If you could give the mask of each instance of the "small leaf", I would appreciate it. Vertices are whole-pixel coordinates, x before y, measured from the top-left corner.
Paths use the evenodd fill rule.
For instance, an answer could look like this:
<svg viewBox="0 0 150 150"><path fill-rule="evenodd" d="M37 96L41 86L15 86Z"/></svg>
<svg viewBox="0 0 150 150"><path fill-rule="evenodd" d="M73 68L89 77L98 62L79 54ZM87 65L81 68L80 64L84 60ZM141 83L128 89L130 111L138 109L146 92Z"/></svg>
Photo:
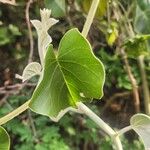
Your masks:
<svg viewBox="0 0 150 150"><path fill-rule="evenodd" d="M33 63L29 63L25 68L22 75L22 80L23 82L31 78L36 75L40 75L41 71L41 69L42 69L40 64L36 62L31 62Z"/></svg>
<svg viewBox="0 0 150 150"><path fill-rule="evenodd" d="M31 20L31 22L36 29L37 30L38 38L38 49L41 62L42 66L43 64L43 60L45 56L47 47L52 41L52 39L50 35L48 33L49 28L50 28L59 21L53 18L50 18L51 12L51 10L47 9L42 9L44 10L40 10L41 20L42 21L36 20Z"/></svg>
<svg viewBox="0 0 150 150"><path fill-rule="evenodd" d="M44 70L43 75L43 79L37 87L34 92L29 105L32 110L40 114L46 115L52 118L57 118L57 116L63 116L58 113L62 112L65 113L72 108L76 108L76 103L80 101L86 101L90 99L95 98L100 99L103 95L103 87L105 78L105 74L103 65L94 55L92 51L91 47L89 43L81 34L77 29L73 29L68 31L61 40L59 45L59 49L57 57L56 57L54 52L52 46L50 46L46 53Z"/></svg>
<svg viewBox="0 0 150 150"><path fill-rule="evenodd" d="M52 10L52 16L57 17L61 17L65 16L66 12L66 4L65 0L45 0L45 5L47 8Z"/></svg>
<svg viewBox="0 0 150 150"><path fill-rule="evenodd" d="M10 139L8 134L4 128L0 126L0 150L9 150L10 148Z"/></svg>
<svg viewBox="0 0 150 150"><path fill-rule="evenodd" d="M143 142L146 150L149 150L150 148L150 139L149 141L150 137L150 117L144 114L137 114L135 115L130 119L130 123L133 130L139 135Z"/></svg>
<svg viewBox="0 0 150 150"><path fill-rule="evenodd" d="M118 36L118 30L114 27L108 31L111 31L109 32L108 33L106 40L107 38L107 41L108 45L111 46L113 45L116 40Z"/></svg>

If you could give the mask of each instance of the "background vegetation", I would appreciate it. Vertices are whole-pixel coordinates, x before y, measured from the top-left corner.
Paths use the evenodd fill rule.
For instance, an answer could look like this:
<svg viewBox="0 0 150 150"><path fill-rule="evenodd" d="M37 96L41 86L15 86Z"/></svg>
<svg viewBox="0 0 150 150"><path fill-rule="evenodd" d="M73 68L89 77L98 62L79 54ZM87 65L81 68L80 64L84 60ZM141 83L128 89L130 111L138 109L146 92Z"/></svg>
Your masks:
<svg viewBox="0 0 150 150"><path fill-rule="evenodd" d="M104 97L100 100L96 100L89 105L94 111L113 127L119 129L129 124L129 118L134 114L138 112L150 113L148 106L150 102L149 98L149 89L148 89L150 78L149 74L150 70L149 44L148 42L150 30L150 18L149 14L150 8L150 0L125 0L114 0L112 1L102 0L97 11L93 24L89 33L88 38L93 48L95 54L104 64L106 71L106 79L104 91ZM16 73L21 74L28 62L33 61L39 61L37 47L37 35L34 28L30 24L29 19L35 19L40 17L39 8L47 8L52 9L52 16L59 19L59 23L52 27L50 31L53 41L53 45L57 48L58 44L64 33L72 27L76 27L81 31L90 6L91 0L47 0L43 1L37 0L31 0L27 1L19 0L16 5L12 5L5 3L0 3L0 116L4 115L23 103L30 97L35 86L37 79L35 76L30 82L23 83L14 77ZM52 122L49 118L34 114L30 110L6 124L5 127L10 134L12 142L11 144L12 150L111 150L111 140L89 119L81 115L71 113L67 114L57 123ZM123 145L125 150L142 150L143 146L133 131L122 137Z"/></svg>

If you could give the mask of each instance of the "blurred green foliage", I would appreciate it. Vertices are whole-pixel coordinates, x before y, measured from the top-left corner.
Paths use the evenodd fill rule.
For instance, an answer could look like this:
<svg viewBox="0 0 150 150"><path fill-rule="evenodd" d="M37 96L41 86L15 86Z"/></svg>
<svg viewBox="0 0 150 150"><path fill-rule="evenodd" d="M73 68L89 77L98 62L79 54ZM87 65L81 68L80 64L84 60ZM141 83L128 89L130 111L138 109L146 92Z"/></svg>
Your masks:
<svg viewBox="0 0 150 150"><path fill-rule="evenodd" d="M34 114L28 111L17 118L4 125L11 136L12 143L11 144L12 150L83 150L81 149L90 150L112 150L111 144L111 140L89 119L77 114L76 115L71 113L64 116L59 123L53 123L49 118ZM27 64L29 52L29 44L28 31L25 19L25 13L26 2L22 0L19 1L19 6L14 7L14 6L5 5L0 3L0 61L1 59L0 68L0 80L1 87L7 79L4 74L4 68L12 68L11 71L13 83L17 82L19 81L14 79L14 73L22 73L24 66ZM110 12L106 12L106 0L102 1L104 6L103 11L98 13L101 17L94 21L93 25L89 34L89 39L94 48L96 56L101 59L105 66L106 72L106 81L105 85L106 97L111 97L107 93L122 91L131 91L132 87L129 79L126 73L122 59L115 49L117 39L120 33L120 28L118 24L119 21L114 19L116 14L110 9L112 19L109 24L105 14ZM85 14L89 8L89 1L76 0L76 1L71 0L71 2L63 0L48 0L40 1L38 0L32 4L30 8L30 18L34 19L39 17L39 9L44 7L52 9L52 15L61 19L58 24L52 28L50 32L53 39L54 47L58 47L59 40L66 31L73 26L77 27L81 30L82 28ZM135 18L133 23L135 31L141 33L150 34L149 23L149 5L147 5L148 0L138 0L136 6ZM17 107L30 98L33 88L26 88L17 95L10 96L5 104L0 107L0 117ZM143 146L139 140L137 139L131 141L123 137L122 139L123 145L125 150L144 150ZM139 69L135 60L129 59L130 64L132 64L132 71L139 85L141 84ZM143 44L141 38L134 38L127 43L130 49L136 49L139 42ZM33 33L35 41L33 59L38 61L37 43L36 45L37 36L33 28ZM131 0L120 0L123 6L127 9L135 3ZM90 105L97 114L100 114L101 106L94 104ZM146 57L146 70L149 75L150 73L150 61L148 57ZM33 78L32 82L36 82L36 78ZM148 76L148 81L150 81L150 76ZM124 31L124 35L126 35L126 31ZM134 13L130 14L134 16ZM133 43L134 47L131 47ZM139 53L135 52L133 53L137 54ZM132 97L128 100L132 100ZM116 114L114 113L115 117L116 119ZM108 99L104 99L103 101Z"/></svg>
<svg viewBox="0 0 150 150"><path fill-rule="evenodd" d="M45 4L46 8L53 10L52 11L52 15L55 17L64 17L66 14L66 9L67 5L66 7L66 1L64 0L59 1L61 0L45 0Z"/></svg>
<svg viewBox="0 0 150 150"><path fill-rule="evenodd" d="M101 0L99 3L98 9L97 9L96 13L96 17L100 19L100 18L106 14L107 8L107 4L108 0ZM89 10L91 5L92 0L83 0L82 3L83 9L87 14Z"/></svg>
<svg viewBox="0 0 150 150"><path fill-rule="evenodd" d="M21 34L17 26L10 24L7 26L9 27L3 26L1 24L0 29L0 46L8 44L12 44L16 39L18 36L21 36Z"/></svg>
<svg viewBox="0 0 150 150"><path fill-rule="evenodd" d="M35 129L32 128L31 124L31 120L30 120L28 115L23 114L17 118L13 119L9 123L4 125L4 126L11 136L11 144L12 150L68 150L79 150L84 148L88 149L92 149L93 148L99 150L111 150L112 148L112 142L110 138L104 134L101 130L99 130L96 124L88 118L83 119L86 116L75 115L77 114L71 113L66 115L61 119L59 123L53 123L48 117L44 117L31 112L31 118ZM8 103L4 105L0 112L0 116L4 115L6 113L12 109L11 107L12 105L16 107L20 105L20 102L24 103L25 99L29 96L28 93L28 89L26 92L24 91L28 96L20 95L21 96L13 96L9 98ZM127 139L123 137L122 140L124 148L124 150L130 150L132 147L132 150L144 150L142 143L137 140L136 140L132 142L128 141ZM96 112L98 112L98 108L91 105L92 109ZM104 137L101 135L105 135Z"/></svg>
<svg viewBox="0 0 150 150"><path fill-rule="evenodd" d="M132 58L136 58L142 55L146 56L147 55L149 54L148 49L148 43L147 43L150 38L150 35L136 35L136 36L130 39L129 39L126 41L125 42L123 46L124 46L128 56Z"/></svg>
<svg viewBox="0 0 150 150"><path fill-rule="evenodd" d="M150 25L149 27L150 21L150 1L148 0L144 0L140 1L142 0L137 0L136 11L136 13L134 23L134 27L136 32L139 33L147 34L150 33Z"/></svg>

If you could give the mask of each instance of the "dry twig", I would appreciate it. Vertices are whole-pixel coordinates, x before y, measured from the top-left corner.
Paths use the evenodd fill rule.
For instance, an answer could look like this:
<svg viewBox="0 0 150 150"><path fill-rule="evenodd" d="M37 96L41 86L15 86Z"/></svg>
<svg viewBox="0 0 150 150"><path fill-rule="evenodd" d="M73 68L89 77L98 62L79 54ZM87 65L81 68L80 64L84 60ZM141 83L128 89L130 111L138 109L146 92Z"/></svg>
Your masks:
<svg viewBox="0 0 150 150"><path fill-rule="evenodd" d="M115 100L118 98L127 97L125 96L130 96L131 94L131 92L124 92L120 93L116 93L109 98L104 106L101 111L102 114L113 102Z"/></svg>
<svg viewBox="0 0 150 150"><path fill-rule="evenodd" d="M30 5L33 3L33 0L29 0L26 5L25 15L26 17L26 21L28 29L29 35L30 47L30 51L29 56L28 63L32 62L32 60L34 48L33 34L32 33L30 21L29 12Z"/></svg>
<svg viewBox="0 0 150 150"><path fill-rule="evenodd" d="M17 5L15 0L0 0L0 2L7 4L13 5Z"/></svg>
<svg viewBox="0 0 150 150"><path fill-rule="evenodd" d="M124 50L122 48L120 51L124 62L126 71L127 73L132 86L133 94L134 98L133 101L134 99L135 113L141 112L140 111L140 100L139 95L137 82L131 70L131 68L128 61L127 56Z"/></svg>

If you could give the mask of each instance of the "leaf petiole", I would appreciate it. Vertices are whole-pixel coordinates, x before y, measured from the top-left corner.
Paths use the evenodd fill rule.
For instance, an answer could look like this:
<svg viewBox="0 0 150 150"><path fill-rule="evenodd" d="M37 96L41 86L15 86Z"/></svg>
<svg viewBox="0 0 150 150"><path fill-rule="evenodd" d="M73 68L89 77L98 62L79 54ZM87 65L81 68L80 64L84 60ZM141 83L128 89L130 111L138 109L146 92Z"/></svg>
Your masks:
<svg viewBox="0 0 150 150"><path fill-rule="evenodd" d="M116 132L108 125L98 116L91 110L85 105L81 102L78 102L77 104L79 111L83 112L85 115L86 115L92 120L103 130L111 137L114 143L115 147L116 150L123 150L121 142L119 138L118 134L116 134Z"/></svg>
<svg viewBox="0 0 150 150"><path fill-rule="evenodd" d="M96 11L98 7L99 1L101 0L93 0L93 1L90 8L87 18L82 31L82 35L85 37L86 37L88 33L94 18Z"/></svg>
<svg viewBox="0 0 150 150"><path fill-rule="evenodd" d="M1 118L0 119L0 125L2 125L13 119L13 118L17 116L29 108L29 106L28 106L30 102L30 100L29 100L23 104L19 107L8 114Z"/></svg>

